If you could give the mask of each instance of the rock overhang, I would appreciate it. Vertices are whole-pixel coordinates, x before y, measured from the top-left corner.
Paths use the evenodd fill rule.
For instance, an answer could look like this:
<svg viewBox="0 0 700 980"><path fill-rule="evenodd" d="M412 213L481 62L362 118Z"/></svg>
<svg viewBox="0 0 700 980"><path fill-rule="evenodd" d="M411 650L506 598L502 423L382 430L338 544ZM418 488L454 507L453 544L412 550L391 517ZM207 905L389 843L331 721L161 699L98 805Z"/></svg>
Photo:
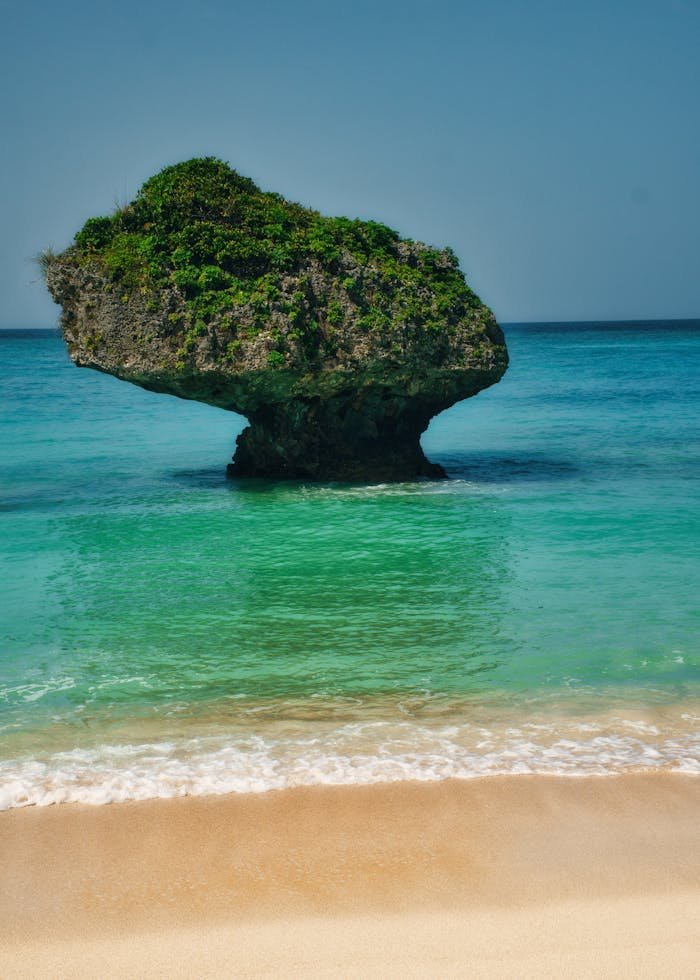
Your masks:
<svg viewBox="0 0 700 980"><path fill-rule="evenodd" d="M498 381L509 363L504 338L492 314L467 285L453 253L403 239L380 223L326 217L257 188L222 162L206 157L165 169L145 184L132 204L107 218L90 219L63 254L44 257L47 285L62 309L61 326L73 361L147 388L213 404L245 415L251 424L240 436L231 474L314 479L393 480L442 475L441 469L425 459L418 440L433 415Z"/></svg>

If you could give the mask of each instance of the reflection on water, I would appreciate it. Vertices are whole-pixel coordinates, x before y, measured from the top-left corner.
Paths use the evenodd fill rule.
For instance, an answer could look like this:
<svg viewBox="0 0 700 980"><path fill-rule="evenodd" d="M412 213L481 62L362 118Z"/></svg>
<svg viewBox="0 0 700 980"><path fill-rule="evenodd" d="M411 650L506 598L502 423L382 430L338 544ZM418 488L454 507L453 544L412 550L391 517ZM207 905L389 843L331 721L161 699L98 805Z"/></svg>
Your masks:
<svg viewBox="0 0 700 980"><path fill-rule="evenodd" d="M167 702L180 695L199 700L242 695L336 694L415 689L444 690L468 688L474 675L494 669L500 661L499 619L508 577L508 520L496 502L470 495L467 487L436 488L435 484L400 487L291 487L280 483L260 493L221 491L198 508L182 508L176 494L170 507L161 499L159 508L72 517L60 521L64 567L49 589L60 598L60 621L54 625L62 670L85 680L56 698L100 703L100 680L117 673L122 683L108 685L111 701ZM112 650L107 664L100 651Z"/></svg>

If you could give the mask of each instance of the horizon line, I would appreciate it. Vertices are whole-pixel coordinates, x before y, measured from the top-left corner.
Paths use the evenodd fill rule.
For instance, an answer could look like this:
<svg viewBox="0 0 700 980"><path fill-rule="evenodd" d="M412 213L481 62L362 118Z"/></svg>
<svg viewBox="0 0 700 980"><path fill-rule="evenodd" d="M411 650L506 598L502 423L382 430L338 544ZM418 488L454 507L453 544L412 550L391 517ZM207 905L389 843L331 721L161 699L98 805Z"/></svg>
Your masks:
<svg viewBox="0 0 700 980"><path fill-rule="evenodd" d="M561 319L545 320L501 320L497 321L502 327L515 326L537 326L544 325L548 326L567 325L614 324L634 324L700 322L700 314L696 316L681 317L673 316L663 316L636 318L622 318L618 319L606 318L568 320ZM49 332L60 332L60 324L52 326L6 326L0 325L0 332L42 331Z"/></svg>

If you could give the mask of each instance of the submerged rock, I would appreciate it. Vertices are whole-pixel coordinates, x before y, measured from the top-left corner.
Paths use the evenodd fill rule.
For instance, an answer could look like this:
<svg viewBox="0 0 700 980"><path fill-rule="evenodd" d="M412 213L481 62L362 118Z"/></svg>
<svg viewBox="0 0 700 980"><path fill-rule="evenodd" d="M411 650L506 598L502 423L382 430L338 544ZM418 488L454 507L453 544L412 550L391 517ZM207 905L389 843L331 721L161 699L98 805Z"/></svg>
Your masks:
<svg viewBox="0 0 700 980"><path fill-rule="evenodd" d="M61 327L74 363L111 374L148 389L204 402L245 415L251 424L239 436L230 475L387 481L445 474L425 458L418 439L434 415L498 381L508 365L503 335L492 314L466 284L453 253L400 238L393 230L375 222L326 217L260 189L220 161L205 157L169 167L145 183L133 202L110 217L90 219L62 255L46 253L42 258L50 294L62 307Z"/></svg>

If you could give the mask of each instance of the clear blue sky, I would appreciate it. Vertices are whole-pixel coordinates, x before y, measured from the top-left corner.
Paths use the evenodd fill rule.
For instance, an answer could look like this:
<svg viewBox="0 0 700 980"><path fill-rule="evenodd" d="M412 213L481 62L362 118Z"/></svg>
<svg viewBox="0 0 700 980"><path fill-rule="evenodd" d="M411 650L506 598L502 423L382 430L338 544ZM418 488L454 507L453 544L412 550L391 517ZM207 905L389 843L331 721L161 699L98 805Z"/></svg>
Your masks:
<svg viewBox="0 0 700 980"><path fill-rule="evenodd" d="M58 317L29 258L45 246L65 247L84 220L132 197L143 180L163 166L196 155L217 155L267 188L329 213L376 218L415 238L455 248L470 283L502 320L700 317L700 1L689 0L524 0L289 2L218 0L19 2L0 0L2 43L0 101L3 135L0 157L0 326L52 326Z"/></svg>

